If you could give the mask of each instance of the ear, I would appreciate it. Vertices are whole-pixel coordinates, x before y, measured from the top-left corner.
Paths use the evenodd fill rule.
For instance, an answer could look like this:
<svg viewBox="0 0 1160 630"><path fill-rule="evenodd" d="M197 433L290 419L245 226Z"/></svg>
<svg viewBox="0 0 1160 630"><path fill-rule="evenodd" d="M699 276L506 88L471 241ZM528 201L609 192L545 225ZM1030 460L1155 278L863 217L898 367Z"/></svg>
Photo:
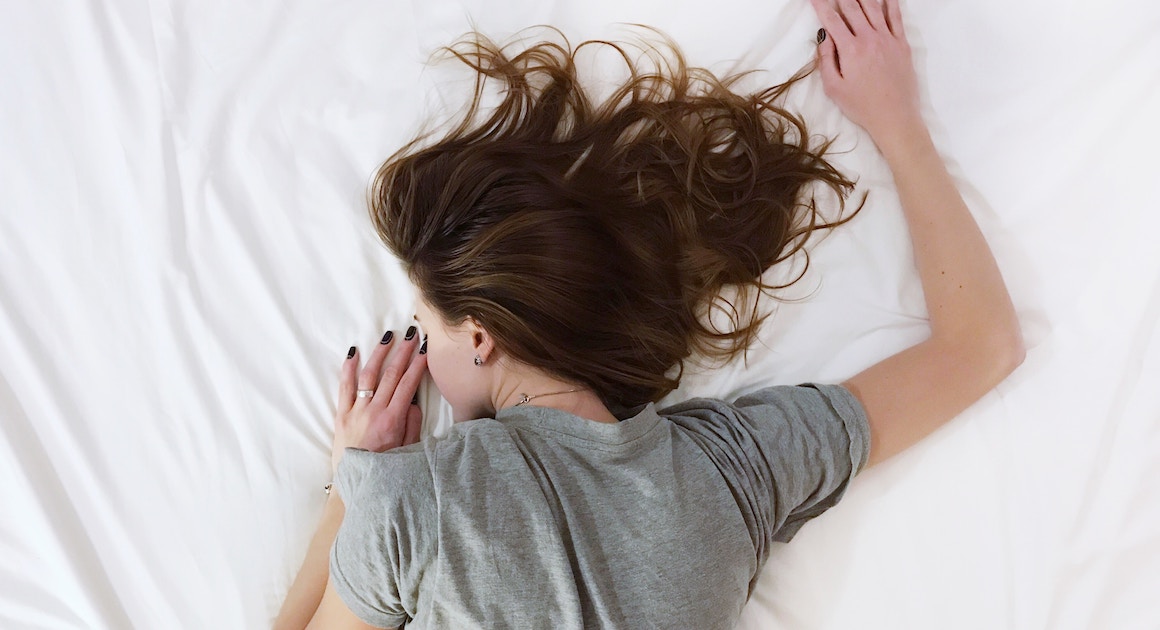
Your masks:
<svg viewBox="0 0 1160 630"><path fill-rule="evenodd" d="M465 322L473 350L483 361L486 364L493 353L496 349L494 339L490 334L478 321L471 317L468 317Z"/></svg>

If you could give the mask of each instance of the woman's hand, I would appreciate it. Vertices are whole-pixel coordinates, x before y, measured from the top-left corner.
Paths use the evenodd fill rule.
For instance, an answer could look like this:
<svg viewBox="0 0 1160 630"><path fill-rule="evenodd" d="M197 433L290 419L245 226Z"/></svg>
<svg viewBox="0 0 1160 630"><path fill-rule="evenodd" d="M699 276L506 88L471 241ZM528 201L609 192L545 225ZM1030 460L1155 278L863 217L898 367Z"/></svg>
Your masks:
<svg viewBox="0 0 1160 630"><path fill-rule="evenodd" d="M393 332L388 332L370 357L363 369L359 370L360 355L354 346L342 368L335 421L335 435L332 451L332 476L336 471L346 447L353 447L378 452L419 441L422 416L416 397L418 387L427 367L426 344L415 354L418 339L414 339L416 330L413 326L408 330L410 338L396 339ZM360 390L374 395L359 395Z"/></svg>
<svg viewBox="0 0 1160 630"><path fill-rule="evenodd" d="M897 0L811 0L826 33L826 38L817 46L824 91L841 109L849 119L866 129L879 145L885 139L906 131L922 122L917 82Z"/></svg>

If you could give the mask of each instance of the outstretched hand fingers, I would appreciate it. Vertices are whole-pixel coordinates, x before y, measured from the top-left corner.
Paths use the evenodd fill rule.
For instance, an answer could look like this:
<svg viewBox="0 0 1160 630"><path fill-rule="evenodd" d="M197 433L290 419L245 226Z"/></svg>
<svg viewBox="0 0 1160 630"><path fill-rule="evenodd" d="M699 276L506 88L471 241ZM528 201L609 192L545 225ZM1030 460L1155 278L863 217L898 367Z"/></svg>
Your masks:
<svg viewBox="0 0 1160 630"><path fill-rule="evenodd" d="M850 120L866 129L875 140L880 143L905 131L908 127L922 123L918 94L917 78L911 58L910 48L902 31L902 20L898 0L811 0L820 20L829 36L819 43L817 54L825 92Z"/></svg>
<svg viewBox="0 0 1160 630"><path fill-rule="evenodd" d="M841 43L849 42L853 35L835 6L832 0L810 0L828 36L827 40L831 39Z"/></svg>
<svg viewBox="0 0 1160 630"><path fill-rule="evenodd" d="M842 48L851 43L860 35L866 35L874 31L892 34L897 37L903 37L902 18L898 0L811 0L812 5L828 35L835 40L836 47Z"/></svg>
<svg viewBox="0 0 1160 630"><path fill-rule="evenodd" d="M890 32L897 37L904 38L905 34L901 13L899 5L899 0L884 0L884 6L888 22L888 27Z"/></svg>
<svg viewBox="0 0 1160 630"><path fill-rule="evenodd" d="M883 0L859 0L862 12L866 20L873 29L879 31L889 31L886 14L886 8Z"/></svg>
<svg viewBox="0 0 1160 630"><path fill-rule="evenodd" d="M864 34L873 29L862 7L862 2L859 0L838 0L838 9L844 21L848 26L851 33L855 35Z"/></svg>
<svg viewBox="0 0 1160 630"><path fill-rule="evenodd" d="M831 86L837 79L841 78L841 70L839 65L835 43L832 39L828 38L817 46L818 59L821 69L822 74L823 86Z"/></svg>

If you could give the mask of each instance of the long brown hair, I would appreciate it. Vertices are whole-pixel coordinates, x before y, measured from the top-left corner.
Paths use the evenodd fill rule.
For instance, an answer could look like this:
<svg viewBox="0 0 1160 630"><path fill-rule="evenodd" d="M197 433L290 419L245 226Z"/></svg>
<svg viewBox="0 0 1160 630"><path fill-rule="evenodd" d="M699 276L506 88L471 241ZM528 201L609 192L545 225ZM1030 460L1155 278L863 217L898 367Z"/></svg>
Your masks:
<svg viewBox="0 0 1160 630"><path fill-rule="evenodd" d="M850 220L826 221L816 207L811 183L832 188L841 210L854 184L823 158L832 141L809 136L804 120L779 105L783 92L813 69L809 65L786 82L744 97L730 89L747 72L719 78L706 69L687 66L679 48L664 33L650 29L661 37L670 59L650 69L631 59L622 44L592 39L577 46L541 41L514 54L474 31L442 50L476 71L474 98L457 125L432 144L421 134L390 157L379 169L370 191L370 210L377 233L402 264L429 304L452 326L472 317L491 333L500 349L515 360L596 391L609 406L629 407L658 399L676 387L692 352L727 360L747 348L762 320L754 296L789 286L764 284L761 272L801 251L812 232ZM576 53L589 43L609 46L622 56L631 76L604 101L594 105L577 77ZM483 121L478 120L488 78L500 81L504 97ZM722 331L708 317L710 308L724 308L731 324ZM740 289L733 302L718 295L728 284ZM643 46L655 63L661 47Z"/></svg>

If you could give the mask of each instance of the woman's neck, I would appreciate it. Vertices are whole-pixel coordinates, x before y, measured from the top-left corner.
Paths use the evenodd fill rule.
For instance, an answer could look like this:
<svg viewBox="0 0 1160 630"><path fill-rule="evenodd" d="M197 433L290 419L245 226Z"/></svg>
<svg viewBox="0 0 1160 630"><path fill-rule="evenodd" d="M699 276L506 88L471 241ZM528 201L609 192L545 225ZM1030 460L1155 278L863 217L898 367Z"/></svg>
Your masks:
<svg viewBox="0 0 1160 630"><path fill-rule="evenodd" d="M524 404L556 409L597 422L615 423L619 420L609 411L595 392L581 385L573 384L530 370L525 371L512 371L500 378L493 390L494 409L498 410L516 406L526 396L531 400Z"/></svg>

